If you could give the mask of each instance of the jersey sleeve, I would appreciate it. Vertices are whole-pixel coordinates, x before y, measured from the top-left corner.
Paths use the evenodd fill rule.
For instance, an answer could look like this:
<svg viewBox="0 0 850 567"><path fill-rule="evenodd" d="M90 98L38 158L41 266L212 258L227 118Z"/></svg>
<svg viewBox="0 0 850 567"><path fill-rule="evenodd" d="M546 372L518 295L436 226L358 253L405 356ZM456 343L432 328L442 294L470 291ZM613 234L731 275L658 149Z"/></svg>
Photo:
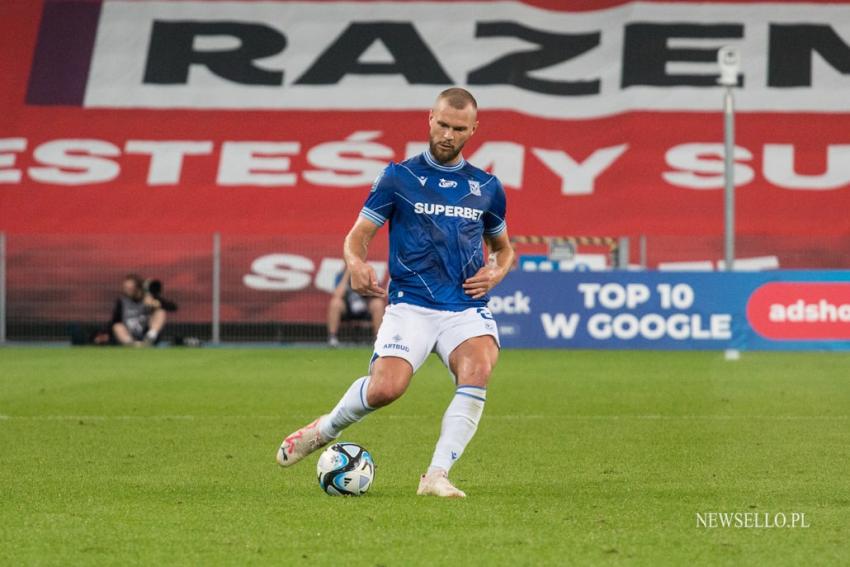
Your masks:
<svg viewBox="0 0 850 567"><path fill-rule="evenodd" d="M485 236L497 236L507 229L505 220L506 210L506 198L503 186L495 176L491 181L497 185L493 190L493 194L490 204L483 217L484 231Z"/></svg>
<svg viewBox="0 0 850 567"><path fill-rule="evenodd" d="M395 195L394 178L394 168L392 162L380 173L373 183L372 187L364 205L360 212L360 216L365 218L380 227L391 217L394 209L394 199Z"/></svg>

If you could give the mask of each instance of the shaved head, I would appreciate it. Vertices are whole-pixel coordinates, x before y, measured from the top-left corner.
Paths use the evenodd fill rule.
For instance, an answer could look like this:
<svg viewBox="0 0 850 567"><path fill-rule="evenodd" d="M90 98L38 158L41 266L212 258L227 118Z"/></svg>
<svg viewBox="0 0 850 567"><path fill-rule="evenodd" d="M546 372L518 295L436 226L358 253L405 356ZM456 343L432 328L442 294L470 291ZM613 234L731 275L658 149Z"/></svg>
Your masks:
<svg viewBox="0 0 850 567"><path fill-rule="evenodd" d="M453 108L460 110L464 109L470 105L477 111L477 102L471 93L463 88L454 87L445 90L440 93L437 98L437 102L444 100Z"/></svg>

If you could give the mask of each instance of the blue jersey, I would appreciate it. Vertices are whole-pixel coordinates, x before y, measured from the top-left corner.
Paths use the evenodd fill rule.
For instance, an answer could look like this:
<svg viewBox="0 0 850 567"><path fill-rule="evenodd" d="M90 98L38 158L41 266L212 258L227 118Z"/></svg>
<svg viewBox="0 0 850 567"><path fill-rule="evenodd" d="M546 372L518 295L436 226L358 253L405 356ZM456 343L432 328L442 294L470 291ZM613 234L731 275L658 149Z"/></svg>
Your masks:
<svg viewBox="0 0 850 567"><path fill-rule="evenodd" d="M380 227L389 220L389 268L391 279L389 290L389 303L407 303L439 310L459 311L472 307L485 307L489 297L473 299L463 292L462 284L484 265L483 236L497 236L506 230L505 216L506 204L504 189L497 178L463 160L453 166L442 165L426 152L397 164L391 162L376 180L360 214Z"/></svg>

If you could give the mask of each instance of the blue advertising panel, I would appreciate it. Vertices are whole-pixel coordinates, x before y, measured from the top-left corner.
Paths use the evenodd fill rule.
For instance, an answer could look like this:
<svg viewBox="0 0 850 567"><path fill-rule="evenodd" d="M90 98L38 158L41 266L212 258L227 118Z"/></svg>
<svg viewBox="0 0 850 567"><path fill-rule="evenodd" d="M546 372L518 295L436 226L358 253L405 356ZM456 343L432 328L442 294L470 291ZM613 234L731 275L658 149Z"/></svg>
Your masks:
<svg viewBox="0 0 850 567"><path fill-rule="evenodd" d="M489 306L498 324L503 347L556 348L708 350L714 349L767 350L850 350L850 271L690 272L528 272L514 271L494 290Z"/></svg>

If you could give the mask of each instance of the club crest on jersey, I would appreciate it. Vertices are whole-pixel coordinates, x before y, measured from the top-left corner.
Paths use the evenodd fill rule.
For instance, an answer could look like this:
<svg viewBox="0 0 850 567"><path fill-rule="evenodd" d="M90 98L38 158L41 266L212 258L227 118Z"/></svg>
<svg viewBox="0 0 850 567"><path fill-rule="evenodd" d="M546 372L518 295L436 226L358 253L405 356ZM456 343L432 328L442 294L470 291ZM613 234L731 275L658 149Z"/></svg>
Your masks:
<svg viewBox="0 0 850 567"><path fill-rule="evenodd" d="M480 183L477 181L471 180L467 183L469 183L470 193L476 196L481 196Z"/></svg>
<svg viewBox="0 0 850 567"><path fill-rule="evenodd" d="M439 182L439 187L444 188L454 188L458 185L456 181L452 180L448 180L441 178Z"/></svg>

